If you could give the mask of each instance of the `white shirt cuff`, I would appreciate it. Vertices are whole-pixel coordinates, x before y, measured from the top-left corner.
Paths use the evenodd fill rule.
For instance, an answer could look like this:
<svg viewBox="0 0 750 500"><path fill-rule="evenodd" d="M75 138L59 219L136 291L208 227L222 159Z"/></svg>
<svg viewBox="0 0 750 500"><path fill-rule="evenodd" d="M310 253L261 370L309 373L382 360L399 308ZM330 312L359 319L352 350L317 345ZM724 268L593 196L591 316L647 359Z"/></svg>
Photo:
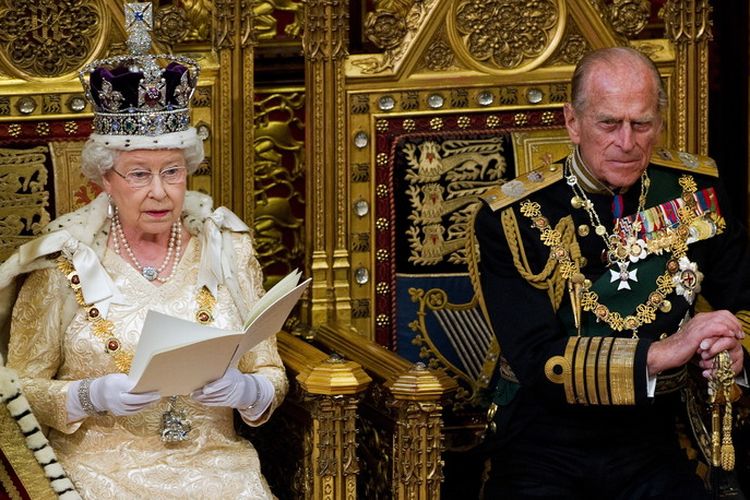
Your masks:
<svg viewBox="0 0 750 500"><path fill-rule="evenodd" d="M647 376L647 387L646 385L647 392L647 397L652 398L655 396L655 391L657 379L657 375L650 376L647 368L646 374Z"/></svg>
<svg viewBox="0 0 750 500"><path fill-rule="evenodd" d="M750 382L749 384L748 379L747 370L743 368L743 371L735 377L735 381L738 385L746 388L750 387Z"/></svg>

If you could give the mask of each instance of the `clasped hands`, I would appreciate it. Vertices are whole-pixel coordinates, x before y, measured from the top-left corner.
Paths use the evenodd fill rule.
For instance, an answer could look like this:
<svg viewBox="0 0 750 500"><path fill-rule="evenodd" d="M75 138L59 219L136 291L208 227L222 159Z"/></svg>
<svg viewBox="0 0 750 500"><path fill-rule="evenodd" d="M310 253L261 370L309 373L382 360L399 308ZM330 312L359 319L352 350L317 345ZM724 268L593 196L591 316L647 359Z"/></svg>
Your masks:
<svg viewBox="0 0 750 500"><path fill-rule="evenodd" d="M96 410L101 412L105 411L117 416L131 415L139 412L161 399L160 395L157 391L136 394L128 391L132 390L133 384L124 373L104 375L92 381L89 388L89 395L91 402ZM226 406L239 409L248 408L258 400L259 394L259 387L255 375L242 373L235 368L229 368L222 377L193 392L190 398L208 406Z"/></svg>
<svg viewBox="0 0 750 500"><path fill-rule="evenodd" d="M692 360L703 370L703 376L709 379L712 375L714 357L723 351L727 350L732 361L732 369L736 375L742 373L744 355L741 341L745 335L738 319L731 312L724 310L700 313L681 326L678 332L662 340L652 343L648 353L648 366L650 375L656 375L665 370L681 366Z"/></svg>

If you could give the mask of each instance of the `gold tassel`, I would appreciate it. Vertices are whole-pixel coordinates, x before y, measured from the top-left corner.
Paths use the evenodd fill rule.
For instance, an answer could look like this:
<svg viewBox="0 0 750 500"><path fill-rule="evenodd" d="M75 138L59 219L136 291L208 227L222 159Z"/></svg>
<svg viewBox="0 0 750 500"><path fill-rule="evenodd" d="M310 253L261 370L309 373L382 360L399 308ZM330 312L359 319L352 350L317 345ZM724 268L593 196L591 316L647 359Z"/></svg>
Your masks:
<svg viewBox="0 0 750 500"><path fill-rule="evenodd" d="M721 453L721 467L726 471L731 471L734 469L735 461L735 454L732 439L732 405L728 388L725 385L725 392L724 390L726 404L725 404L723 421Z"/></svg>
<svg viewBox="0 0 750 500"><path fill-rule="evenodd" d="M720 413L720 409L719 405L714 403L712 409L712 437L711 441L712 445L711 450L712 466L719 467L721 460L721 453L720 424L721 420Z"/></svg>
<svg viewBox="0 0 750 500"><path fill-rule="evenodd" d="M709 383L710 395L712 406L712 464L715 468L720 466L726 471L733 471L735 464L735 454L732 439L732 402L737 399L738 394L735 390L734 374L731 367L731 358L726 350L718 354L714 362L714 376Z"/></svg>

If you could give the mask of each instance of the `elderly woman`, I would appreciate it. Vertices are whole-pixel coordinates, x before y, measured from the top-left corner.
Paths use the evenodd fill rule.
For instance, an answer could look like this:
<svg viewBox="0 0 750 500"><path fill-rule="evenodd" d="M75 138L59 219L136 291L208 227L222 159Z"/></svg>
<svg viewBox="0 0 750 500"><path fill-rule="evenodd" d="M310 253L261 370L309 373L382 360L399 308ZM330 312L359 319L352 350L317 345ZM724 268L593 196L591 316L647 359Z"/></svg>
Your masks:
<svg viewBox="0 0 750 500"><path fill-rule="evenodd" d="M191 60L181 57L164 68L157 56L138 54L94 63L83 81L95 109L94 130L82 153L82 170L105 191L88 205L51 223L40 238L24 246L0 268L0 285L12 282L12 277L26 275L12 311L7 365L19 373L24 391L39 421L49 428L49 439L63 467L84 498L131 498L149 496L156 498L273 498L261 472L257 454L250 442L236 436L233 425L233 408L249 426L261 425L281 402L287 388L285 374L273 337L242 356L238 368L189 395L162 399L157 393L132 394L127 374L148 309L226 329L239 329L250 307L262 293L262 278L247 227L227 209L213 210L208 196L186 191L186 178L203 160L202 142L188 122L190 98L199 70Z"/></svg>

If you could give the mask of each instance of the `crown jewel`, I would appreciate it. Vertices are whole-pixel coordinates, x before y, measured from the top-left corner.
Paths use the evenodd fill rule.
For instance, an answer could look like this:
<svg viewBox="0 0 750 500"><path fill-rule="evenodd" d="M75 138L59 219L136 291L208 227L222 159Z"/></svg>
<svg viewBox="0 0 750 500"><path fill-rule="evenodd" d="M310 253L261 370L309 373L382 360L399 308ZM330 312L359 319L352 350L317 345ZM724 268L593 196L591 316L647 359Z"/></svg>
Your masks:
<svg viewBox="0 0 750 500"><path fill-rule="evenodd" d="M95 61L83 68L79 74L86 96L94 108L94 133L109 136L147 136L152 137L170 133L186 131L190 128L190 116L189 103L197 84L200 68L193 59L182 56L149 54L153 21L152 5L148 2L125 3L126 29L129 35L127 43L131 54L117 56Z"/></svg>

